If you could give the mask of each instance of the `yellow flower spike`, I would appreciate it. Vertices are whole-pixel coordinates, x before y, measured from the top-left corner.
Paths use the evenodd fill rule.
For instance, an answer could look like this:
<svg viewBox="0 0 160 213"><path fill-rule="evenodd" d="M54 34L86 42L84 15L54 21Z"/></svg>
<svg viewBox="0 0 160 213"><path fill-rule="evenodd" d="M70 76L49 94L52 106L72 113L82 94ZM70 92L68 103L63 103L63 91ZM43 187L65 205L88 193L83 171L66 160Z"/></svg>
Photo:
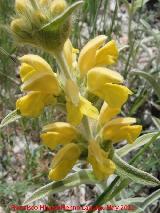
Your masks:
<svg viewBox="0 0 160 213"><path fill-rule="evenodd" d="M99 65L103 66L106 65L110 65L116 63L118 56L118 49L114 40L109 41L104 47L103 47L98 50L97 49L96 58L96 63L97 67Z"/></svg>
<svg viewBox="0 0 160 213"><path fill-rule="evenodd" d="M51 13L55 16L56 16L62 13L67 7L67 2L64 0L54 0L51 4Z"/></svg>
<svg viewBox="0 0 160 213"><path fill-rule="evenodd" d="M50 104L48 100L51 99L53 100L53 97L50 97L52 96L44 93L38 92L31 92L26 95L18 99L16 103L16 109L20 110L21 114L22 115L28 117L36 117L40 115L42 111L45 106L46 105Z"/></svg>
<svg viewBox="0 0 160 213"><path fill-rule="evenodd" d="M115 108L121 108L123 104L127 101L129 95L132 95L132 93L127 87L120 85L110 83L106 83L106 84L98 88L100 89L89 91L91 92L100 98L106 101L109 106Z"/></svg>
<svg viewBox="0 0 160 213"><path fill-rule="evenodd" d="M89 91L94 91L102 87L104 84L109 83L123 83L124 79L123 78L118 72L114 71L111 70L104 67L97 67L90 69L87 75L87 86Z"/></svg>
<svg viewBox="0 0 160 213"><path fill-rule="evenodd" d="M70 171L78 159L81 153L79 146L76 144L71 143L66 145L61 149L60 150L56 155L53 160L51 165L51 169L49 173L49 179L57 181L63 179Z"/></svg>
<svg viewBox="0 0 160 213"><path fill-rule="evenodd" d="M56 146L60 144L63 145L70 143L77 138L78 134L78 133L75 127L74 128L71 124L64 122L57 122L44 126L42 131L46 133L41 134L42 143L51 149L55 149Z"/></svg>
<svg viewBox="0 0 160 213"><path fill-rule="evenodd" d="M85 115L89 117L94 119L98 119L99 113L96 107L93 106L91 102L90 102L86 99L84 97L80 96L80 102L78 106L75 106L71 101L67 101L66 108L67 106L67 118L68 122L72 124L72 125L76 125L80 124L81 121L83 117L83 115Z"/></svg>
<svg viewBox="0 0 160 213"><path fill-rule="evenodd" d="M109 107L107 103L105 102L104 102L101 108L100 114L98 120L99 124L102 126L117 115L118 114L120 113L121 109L119 108L115 108Z"/></svg>
<svg viewBox="0 0 160 213"><path fill-rule="evenodd" d="M36 71L41 72L47 72L53 74L53 71L50 65L41 57L37 55L30 54L26 54L28 55L25 55L19 58L19 61L20 59L21 63L25 63L33 67Z"/></svg>
<svg viewBox="0 0 160 213"><path fill-rule="evenodd" d="M91 141L88 147L88 162L92 165L93 171L98 180L102 180L107 179L109 175L113 174L116 168L114 162L113 164L112 160L108 159L108 154L102 149L100 147L99 143L98 143L95 141Z"/></svg>
<svg viewBox="0 0 160 213"><path fill-rule="evenodd" d="M96 52L98 49L99 48L103 45L107 37L105 35L101 35L99 36L98 36L88 42L83 48L80 53L78 61L79 71L80 69L81 76L84 76L89 70L95 66L96 60Z"/></svg>

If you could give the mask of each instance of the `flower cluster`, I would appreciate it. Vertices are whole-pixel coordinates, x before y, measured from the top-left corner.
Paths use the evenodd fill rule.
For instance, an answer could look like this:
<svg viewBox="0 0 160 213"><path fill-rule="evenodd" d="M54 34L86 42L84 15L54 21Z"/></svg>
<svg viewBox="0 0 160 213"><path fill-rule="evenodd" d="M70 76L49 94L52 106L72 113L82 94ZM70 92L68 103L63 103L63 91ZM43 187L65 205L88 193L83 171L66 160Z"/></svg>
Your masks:
<svg viewBox="0 0 160 213"><path fill-rule="evenodd" d="M141 125L134 125L137 119L129 117L116 117L120 112L123 105L132 93L127 87L123 85L123 77L117 72L111 70L105 67L116 63L118 56L118 49L114 40L112 40L106 43L106 35L100 35L88 42L82 49L78 57L79 51L73 48L69 39L65 42L62 53L63 57L57 59L60 65L60 74L55 74L48 63L43 59L38 56L32 55L26 55L19 59L22 64L20 68L20 74L23 84L21 88L28 94L21 98L17 102L17 107L23 116L38 116L46 105L57 102L55 96L65 96L65 100L67 117L65 122L54 122L43 127L41 138L43 144L52 150L57 149L59 150L55 156L51 165L51 169L48 176L52 180L61 180L67 175L78 160L84 159L92 166L94 174L99 180L103 180L115 172L116 166L112 160L111 149L114 147L106 146L111 143L117 143L126 140L132 144L140 134L142 129ZM89 91L96 98L97 97L104 102L99 112L97 108L88 100L87 95ZM61 78L62 72L64 73L63 78ZM69 74L65 75L65 70Z"/></svg>
<svg viewBox="0 0 160 213"><path fill-rule="evenodd" d="M11 27L12 33L15 38L18 42L30 44L39 48L41 48L48 52L52 52L56 50L61 50L70 33L71 29L71 20L70 16L73 9L77 7L81 3L75 3L73 7L69 7L65 0L16 0L15 4L16 16L11 23Z"/></svg>
<svg viewBox="0 0 160 213"><path fill-rule="evenodd" d="M27 93L26 95L18 99L16 103L16 107L20 112L23 116L32 117L36 117L40 115L45 106L49 105L50 104L54 104L56 101L55 95L56 96L60 93L60 89L56 73L54 73L52 69L48 63L42 58L36 55L34 55L28 54L30 55L25 55L19 59L21 63L21 65L19 69L20 71L20 76L23 83L21 87L21 90Z"/></svg>

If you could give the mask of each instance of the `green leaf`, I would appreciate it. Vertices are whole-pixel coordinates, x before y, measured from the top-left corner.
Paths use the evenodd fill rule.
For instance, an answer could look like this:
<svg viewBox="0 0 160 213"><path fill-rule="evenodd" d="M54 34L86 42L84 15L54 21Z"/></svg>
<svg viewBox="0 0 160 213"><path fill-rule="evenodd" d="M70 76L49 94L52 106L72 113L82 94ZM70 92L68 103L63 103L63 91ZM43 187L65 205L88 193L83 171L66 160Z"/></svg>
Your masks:
<svg viewBox="0 0 160 213"><path fill-rule="evenodd" d="M156 186L160 185L160 181L156 178L149 174L148 173L136 168L131 165L130 165L121 158L115 153L113 159L113 160L116 165L116 173L120 176L124 178L128 178L132 180L137 183L145 185Z"/></svg>
<svg viewBox="0 0 160 213"><path fill-rule="evenodd" d="M152 116L152 120L157 128L158 128L159 131L160 129L160 119L156 117Z"/></svg>
<svg viewBox="0 0 160 213"><path fill-rule="evenodd" d="M45 31L51 31L56 28L58 28L56 27L64 23L67 18L81 5L83 4L83 1L79 1L77 2L76 2L67 8L63 13L52 20L52 21L41 28L40 31L42 30Z"/></svg>
<svg viewBox="0 0 160 213"><path fill-rule="evenodd" d="M133 151L133 150L138 148L148 143L152 140L157 140L155 139L160 138L159 133L160 132L153 132L155 133L151 133L145 134L136 139L136 141L132 144L128 144L119 149L116 150L116 154L121 157L125 156L127 154L131 151ZM156 138L154 138L155 136ZM157 134L157 137L156 136Z"/></svg>
<svg viewBox="0 0 160 213"><path fill-rule="evenodd" d="M158 97L160 100L160 86L158 82L156 80L152 75L142 71L134 71L129 74L133 75L137 75L142 77L150 83Z"/></svg>
<svg viewBox="0 0 160 213"><path fill-rule="evenodd" d="M2 128L15 121L19 119L20 117L21 119L21 116L18 110L15 110L10 113L1 121L0 128Z"/></svg>
<svg viewBox="0 0 160 213"><path fill-rule="evenodd" d="M131 180L126 178L124 179L119 178L121 177L116 177L112 182L104 191L97 199L92 205L93 206L103 205L103 204L108 202L109 201L110 201L124 188L131 182ZM91 210L86 213L90 213L94 211L92 210Z"/></svg>
<svg viewBox="0 0 160 213"><path fill-rule="evenodd" d="M139 9L141 7L142 7L150 0L136 0L132 3L134 4L133 7L133 12L136 12L138 8Z"/></svg>
<svg viewBox="0 0 160 213"><path fill-rule="evenodd" d="M145 209L146 208L151 204L160 198L160 189L158 189L158 190L154 192L146 198L145 199L141 205L140 206L144 211Z"/></svg>
<svg viewBox="0 0 160 213"><path fill-rule="evenodd" d="M53 182L52 182L42 187L37 190L29 197L24 201L24 205L27 205L33 202L46 196L47 194L52 193L56 193L61 192L67 189L69 189L82 184L93 184L98 183L98 181L90 170L83 170L81 171L76 173L68 177L61 181Z"/></svg>

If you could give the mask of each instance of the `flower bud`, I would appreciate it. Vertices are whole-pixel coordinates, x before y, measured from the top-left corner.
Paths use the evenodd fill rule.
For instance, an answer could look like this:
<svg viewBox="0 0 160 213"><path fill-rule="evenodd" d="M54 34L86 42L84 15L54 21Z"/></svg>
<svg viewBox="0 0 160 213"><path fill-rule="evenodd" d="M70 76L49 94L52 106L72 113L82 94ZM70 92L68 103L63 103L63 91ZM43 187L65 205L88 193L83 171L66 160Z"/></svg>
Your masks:
<svg viewBox="0 0 160 213"><path fill-rule="evenodd" d="M11 24L11 29L15 38L18 42L30 44L36 46L45 50L53 53L58 50L62 50L65 42L69 36L71 29L71 15L76 8L83 2L77 2L70 6L68 6L65 0L57 0L51 1L43 0L39 1L31 0L27 0L27 5L25 0L17 0L15 5L18 17L18 19L13 20Z"/></svg>
<svg viewBox="0 0 160 213"><path fill-rule="evenodd" d="M54 0L51 5L51 13L55 16L56 16L62 13L63 11L64 13L64 11L67 7L67 2L64 0Z"/></svg>
<svg viewBox="0 0 160 213"><path fill-rule="evenodd" d="M24 14L25 13L27 8L26 1L27 0L16 0L15 3L15 7L16 11L22 14Z"/></svg>

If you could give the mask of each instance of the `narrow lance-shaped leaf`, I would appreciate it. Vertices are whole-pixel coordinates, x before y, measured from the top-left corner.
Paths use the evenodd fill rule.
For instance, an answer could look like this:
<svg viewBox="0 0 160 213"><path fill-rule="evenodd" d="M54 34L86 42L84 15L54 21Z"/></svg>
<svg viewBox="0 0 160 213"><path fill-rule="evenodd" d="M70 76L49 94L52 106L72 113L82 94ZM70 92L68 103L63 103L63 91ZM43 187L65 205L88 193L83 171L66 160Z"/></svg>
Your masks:
<svg viewBox="0 0 160 213"><path fill-rule="evenodd" d="M15 110L10 113L1 121L0 128L2 128L15 121L19 119L20 117L21 119L21 116L18 110Z"/></svg>
<svg viewBox="0 0 160 213"><path fill-rule="evenodd" d="M37 190L30 196L24 201L24 205L27 205L33 202L46 196L47 194L52 193L56 193L61 192L67 189L69 189L82 184L93 184L98 183L98 181L90 170L83 170L81 171L76 173L68 177L61 181L53 182L50 183L42 187Z"/></svg>
<svg viewBox="0 0 160 213"><path fill-rule="evenodd" d="M42 27L40 30L47 31L51 31L57 27L59 25L63 24L66 19L81 5L83 4L83 1L79 1L77 2L76 2L70 6L60 15L55 18L49 23Z"/></svg>
<svg viewBox="0 0 160 213"><path fill-rule="evenodd" d="M124 178L128 178L132 180L137 183L145 185L156 186L160 185L160 181L156 178L150 174L148 174L148 173L136 168L131 165L130 165L121 158L115 153L113 159L113 160L116 165L116 173L120 176Z"/></svg>
<svg viewBox="0 0 160 213"><path fill-rule="evenodd" d="M153 133L151 133L145 134L136 139L136 141L132 144L128 144L119 149L116 150L117 155L121 157L125 156L127 154L131 151L133 151L133 150L138 148L148 143L152 140L157 140L155 139L160 138L159 133L155 132Z"/></svg>

